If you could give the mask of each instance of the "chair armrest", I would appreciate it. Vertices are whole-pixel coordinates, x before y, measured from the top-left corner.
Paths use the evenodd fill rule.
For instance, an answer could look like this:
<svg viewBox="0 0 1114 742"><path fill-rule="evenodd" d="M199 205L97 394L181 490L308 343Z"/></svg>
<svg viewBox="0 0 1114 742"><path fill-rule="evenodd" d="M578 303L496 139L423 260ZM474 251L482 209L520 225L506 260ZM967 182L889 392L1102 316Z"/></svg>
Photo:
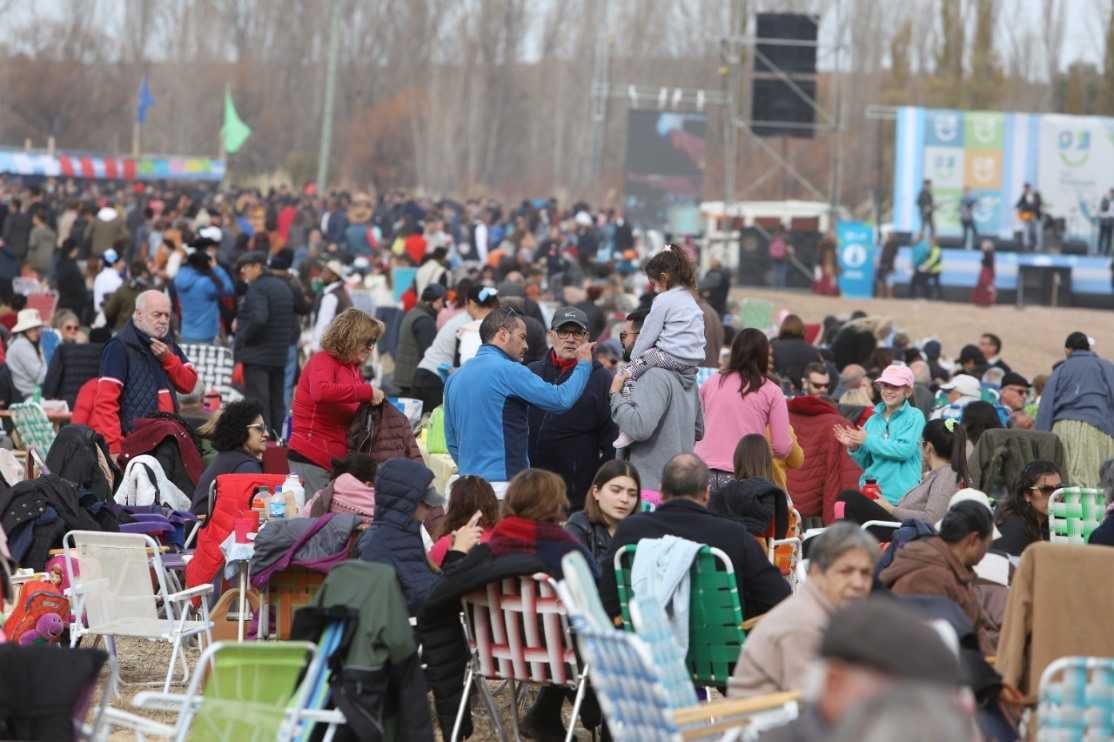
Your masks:
<svg viewBox="0 0 1114 742"><path fill-rule="evenodd" d="M800 697L800 691L788 691L754 698L738 699L726 699L679 709L673 712L675 722L682 728L685 739L704 737L746 724L745 716L761 712L774 710L797 701Z"/></svg>
<svg viewBox="0 0 1114 742"><path fill-rule="evenodd" d="M132 705L138 708L153 710L176 711L180 710L187 697L183 694L177 693L165 693L158 691L143 691L133 696ZM201 699L199 697L193 700L199 704Z"/></svg>
<svg viewBox="0 0 1114 742"><path fill-rule="evenodd" d="M144 735L151 735L163 737L173 737L176 732L175 728L142 716L111 707L105 707L103 720L110 727L123 727Z"/></svg>
<svg viewBox="0 0 1114 742"><path fill-rule="evenodd" d="M346 723L345 715L340 710L312 709L304 709L296 712L298 721L306 721L314 723L318 723L342 725Z"/></svg>
<svg viewBox="0 0 1114 742"><path fill-rule="evenodd" d="M210 583L208 584L200 585L175 593L166 596L168 600L178 602L211 593L214 586Z"/></svg>
<svg viewBox="0 0 1114 742"><path fill-rule="evenodd" d="M741 625L741 627L744 631L749 632L754 629L765 616L767 614L760 614L744 621Z"/></svg>

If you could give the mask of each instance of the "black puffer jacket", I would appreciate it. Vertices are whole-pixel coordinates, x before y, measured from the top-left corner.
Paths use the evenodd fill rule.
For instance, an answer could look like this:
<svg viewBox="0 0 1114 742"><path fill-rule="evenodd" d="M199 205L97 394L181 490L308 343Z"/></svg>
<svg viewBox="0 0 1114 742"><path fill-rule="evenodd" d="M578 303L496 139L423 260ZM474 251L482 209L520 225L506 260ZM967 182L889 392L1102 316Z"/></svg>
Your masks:
<svg viewBox="0 0 1114 742"><path fill-rule="evenodd" d="M766 537L772 518L776 520L775 538L784 538L788 525L788 508L785 492L764 478L749 478L742 480L731 480L710 496L708 507L709 511L741 522L751 534L761 537Z"/></svg>
<svg viewBox="0 0 1114 742"><path fill-rule="evenodd" d="M100 376L100 359L104 343L60 343L56 349L50 363L42 388L44 399L64 399L73 409L79 389L85 382Z"/></svg>
<svg viewBox="0 0 1114 742"><path fill-rule="evenodd" d="M109 466L115 480L119 479L120 471L113 461L106 442L103 437L91 428L83 425L67 425L59 431L46 457L46 465L49 471L70 482L74 483L80 490L92 493L98 500L105 501L112 499L115 482L109 482L99 464L97 453L98 447Z"/></svg>
<svg viewBox="0 0 1114 742"><path fill-rule="evenodd" d="M809 363L823 361L822 355L817 347L807 342L803 338L787 337L774 339L770 344L773 352L775 373L791 383L794 389L800 390L805 368Z"/></svg>
<svg viewBox="0 0 1114 742"><path fill-rule="evenodd" d="M251 365L281 368L285 367L293 329L296 323L293 290L283 279L270 274L264 274L250 284L238 316L234 355L236 361Z"/></svg>
<svg viewBox="0 0 1114 742"><path fill-rule="evenodd" d="M375 482L375 517L359 542L358 549L362 561L385 563L394 568L401 584L411 615L417 615L438 578L427 558L420 530L422 524L413 517L433 479L433 473L421 463L396 457L379 466Z"/></svg>
<svg viewBox="0 0 1114 742"><path fill-rule="evenodd" d="M604 562L611 545L612 535L606 525L589 521L587 514L583 510L575 512L571 515L565 525L565 529L571 533L591 554L595 560L601 572L609 567Z"/></svg>
<svg viewBox="0 0 1114 742"><path fill-rule="evenodd" d="M566 413L551 413L533 406L528 407L529 433L528 453L531 466L558 473L565 482L571 510L583 509L585 497L601 464L615 457L613 443L618 434L618 429L611 416L610 401L611 375L595 360L583 394ZM550 350L543 359L529 365L530 370L550 384L561 384L572 374L572 367L563 372L554 362L554 355Z"/></svg>
<svg viewBox="0 0 1114 742"><path fill-rule="evenodd" d="M11 545L21 556L13 555L21 566L40 571L45 568L50 549L60 547L63 534L71 530L119 531L118 521L105 503L88 494L82 499L76 485L54 474L18 483L9 490L0 487L0 521ZM48 517L52 511L57 518ZM32 529L29 535L23 529Z"/></svg>

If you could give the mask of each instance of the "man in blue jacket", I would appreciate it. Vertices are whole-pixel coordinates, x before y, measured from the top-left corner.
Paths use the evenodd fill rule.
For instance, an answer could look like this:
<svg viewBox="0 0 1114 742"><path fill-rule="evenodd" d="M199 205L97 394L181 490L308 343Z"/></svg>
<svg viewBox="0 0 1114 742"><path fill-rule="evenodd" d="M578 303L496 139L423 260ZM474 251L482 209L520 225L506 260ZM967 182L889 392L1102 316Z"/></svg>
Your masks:
<svg viewBox="0 0 1114 742"><path fill-rule="evenodd" d="M529 459L532 466L548 470L561 475L565 482L571 511L581 510L597 470L604 461L614 458L613 442L619 431L611 416L609 388L612 380L611 373L596 359L583 394L570 410L563 413L553 413L533 405L529 411ZM570 375L578 364L577 354L579 347L589 339L589 321L586 313L575 307L562 307L553 314L549 339L551 347L542 360L529 364L529 369L548 383L561 383Z"/></svg>
<svg viewBox="0 0 1114 742"><path fill-rule="evenodd" d="M510 479L519 472L529 467L528 444L529 438L528 407L532 405L549 412L563 413L569 410L582 394L591 372L593 344L584 342L578 347L576 366L564 382L558 385L546 382L520 363L527 349L526 326L520 315L510 308L498 308L489 313L480 326L481 347L477 355L449 378L445 390L445 434L448 450L457 465L459 474L480 476L488 480L501 498Z"/></svg>

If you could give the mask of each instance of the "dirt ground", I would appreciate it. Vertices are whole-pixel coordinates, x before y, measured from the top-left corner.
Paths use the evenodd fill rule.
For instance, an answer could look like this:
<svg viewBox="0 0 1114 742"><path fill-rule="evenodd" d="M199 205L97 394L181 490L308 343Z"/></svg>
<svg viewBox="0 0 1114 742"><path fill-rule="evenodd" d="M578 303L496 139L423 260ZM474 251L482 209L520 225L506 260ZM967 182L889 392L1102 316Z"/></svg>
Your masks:
<svg viewBox="0 0 1114 742"><path fill-rule="evenodd" d="M847 316L858 308L870 315L880 315L894 320L898 329L907 333L914 342L932 336L941 341L945 355L954 359L963 345L976 342L982 332L994 332L1003 340L1002 356L1011 367L1030 378L1040 373L1049 373L1053 363L1062 358L1064 340L1070 332L1079 330L1095 338L1095 352L1108 358L1114 357L1114 311L1029 306L1020 309L1005 305L983 308L970 304L906 299L883 299L855 300L815 295L807 292L739 288L732 291L731 300L740 301L749 297L765 299L773 304L775 316L783 309L796 313L807 323L819 322L827 315Z"/></svg>
<svg viewBox="0 0 1114 742"><path fill-rule="evenodd" d="M153 719L173 726L176 717L174 713L140 710L130 704L135 694L143 690L159 690L170 655L170 645L164 642L157 643L140 640L120 639L117 643L122 683L119 696L109 702L113 707ZM473 720L475 732L471 739L477 742L484 742L497 739L486 708L478 697L473 706ZM504 729L511 736L510 690L498 683L488 685L493 691ZM109 736L110 742L126 742L136 739L130 731L118 729ZM529 688L519 704L519 719L523 716L533 696L533 691ZM575 740L592 740L591 733L579 726ZM172 693L185 691L185 684L176 681L171 688ZM198 654L195 648L188 651L191 670ZM433 712L431 703L431 716L434 720L435 739L442 740ZM567 703L565 709L566 723L570 707ZM176 679L180 681L180 672Z"/></svg>

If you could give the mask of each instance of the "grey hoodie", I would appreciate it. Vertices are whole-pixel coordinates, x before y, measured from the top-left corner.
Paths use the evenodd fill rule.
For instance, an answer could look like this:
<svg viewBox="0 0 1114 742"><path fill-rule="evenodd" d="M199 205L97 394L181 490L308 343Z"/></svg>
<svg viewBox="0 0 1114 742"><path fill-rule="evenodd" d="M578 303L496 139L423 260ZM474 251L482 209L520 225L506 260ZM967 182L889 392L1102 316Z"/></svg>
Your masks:
<svg viewBox="0 0 1114 742"><path fill-rule="evenodd" d="M638 469L643 488L656 491L660 490L662 468L678 453L692 453L696 441L702 439L704 432L703 416L695 382L696 376L694 370L684 374L651 366L635 383L629 399L623 397L621 393L612 394L610 402L612 417L622 432L627 434L633 441L626 449L628 461Z"/></svg>

